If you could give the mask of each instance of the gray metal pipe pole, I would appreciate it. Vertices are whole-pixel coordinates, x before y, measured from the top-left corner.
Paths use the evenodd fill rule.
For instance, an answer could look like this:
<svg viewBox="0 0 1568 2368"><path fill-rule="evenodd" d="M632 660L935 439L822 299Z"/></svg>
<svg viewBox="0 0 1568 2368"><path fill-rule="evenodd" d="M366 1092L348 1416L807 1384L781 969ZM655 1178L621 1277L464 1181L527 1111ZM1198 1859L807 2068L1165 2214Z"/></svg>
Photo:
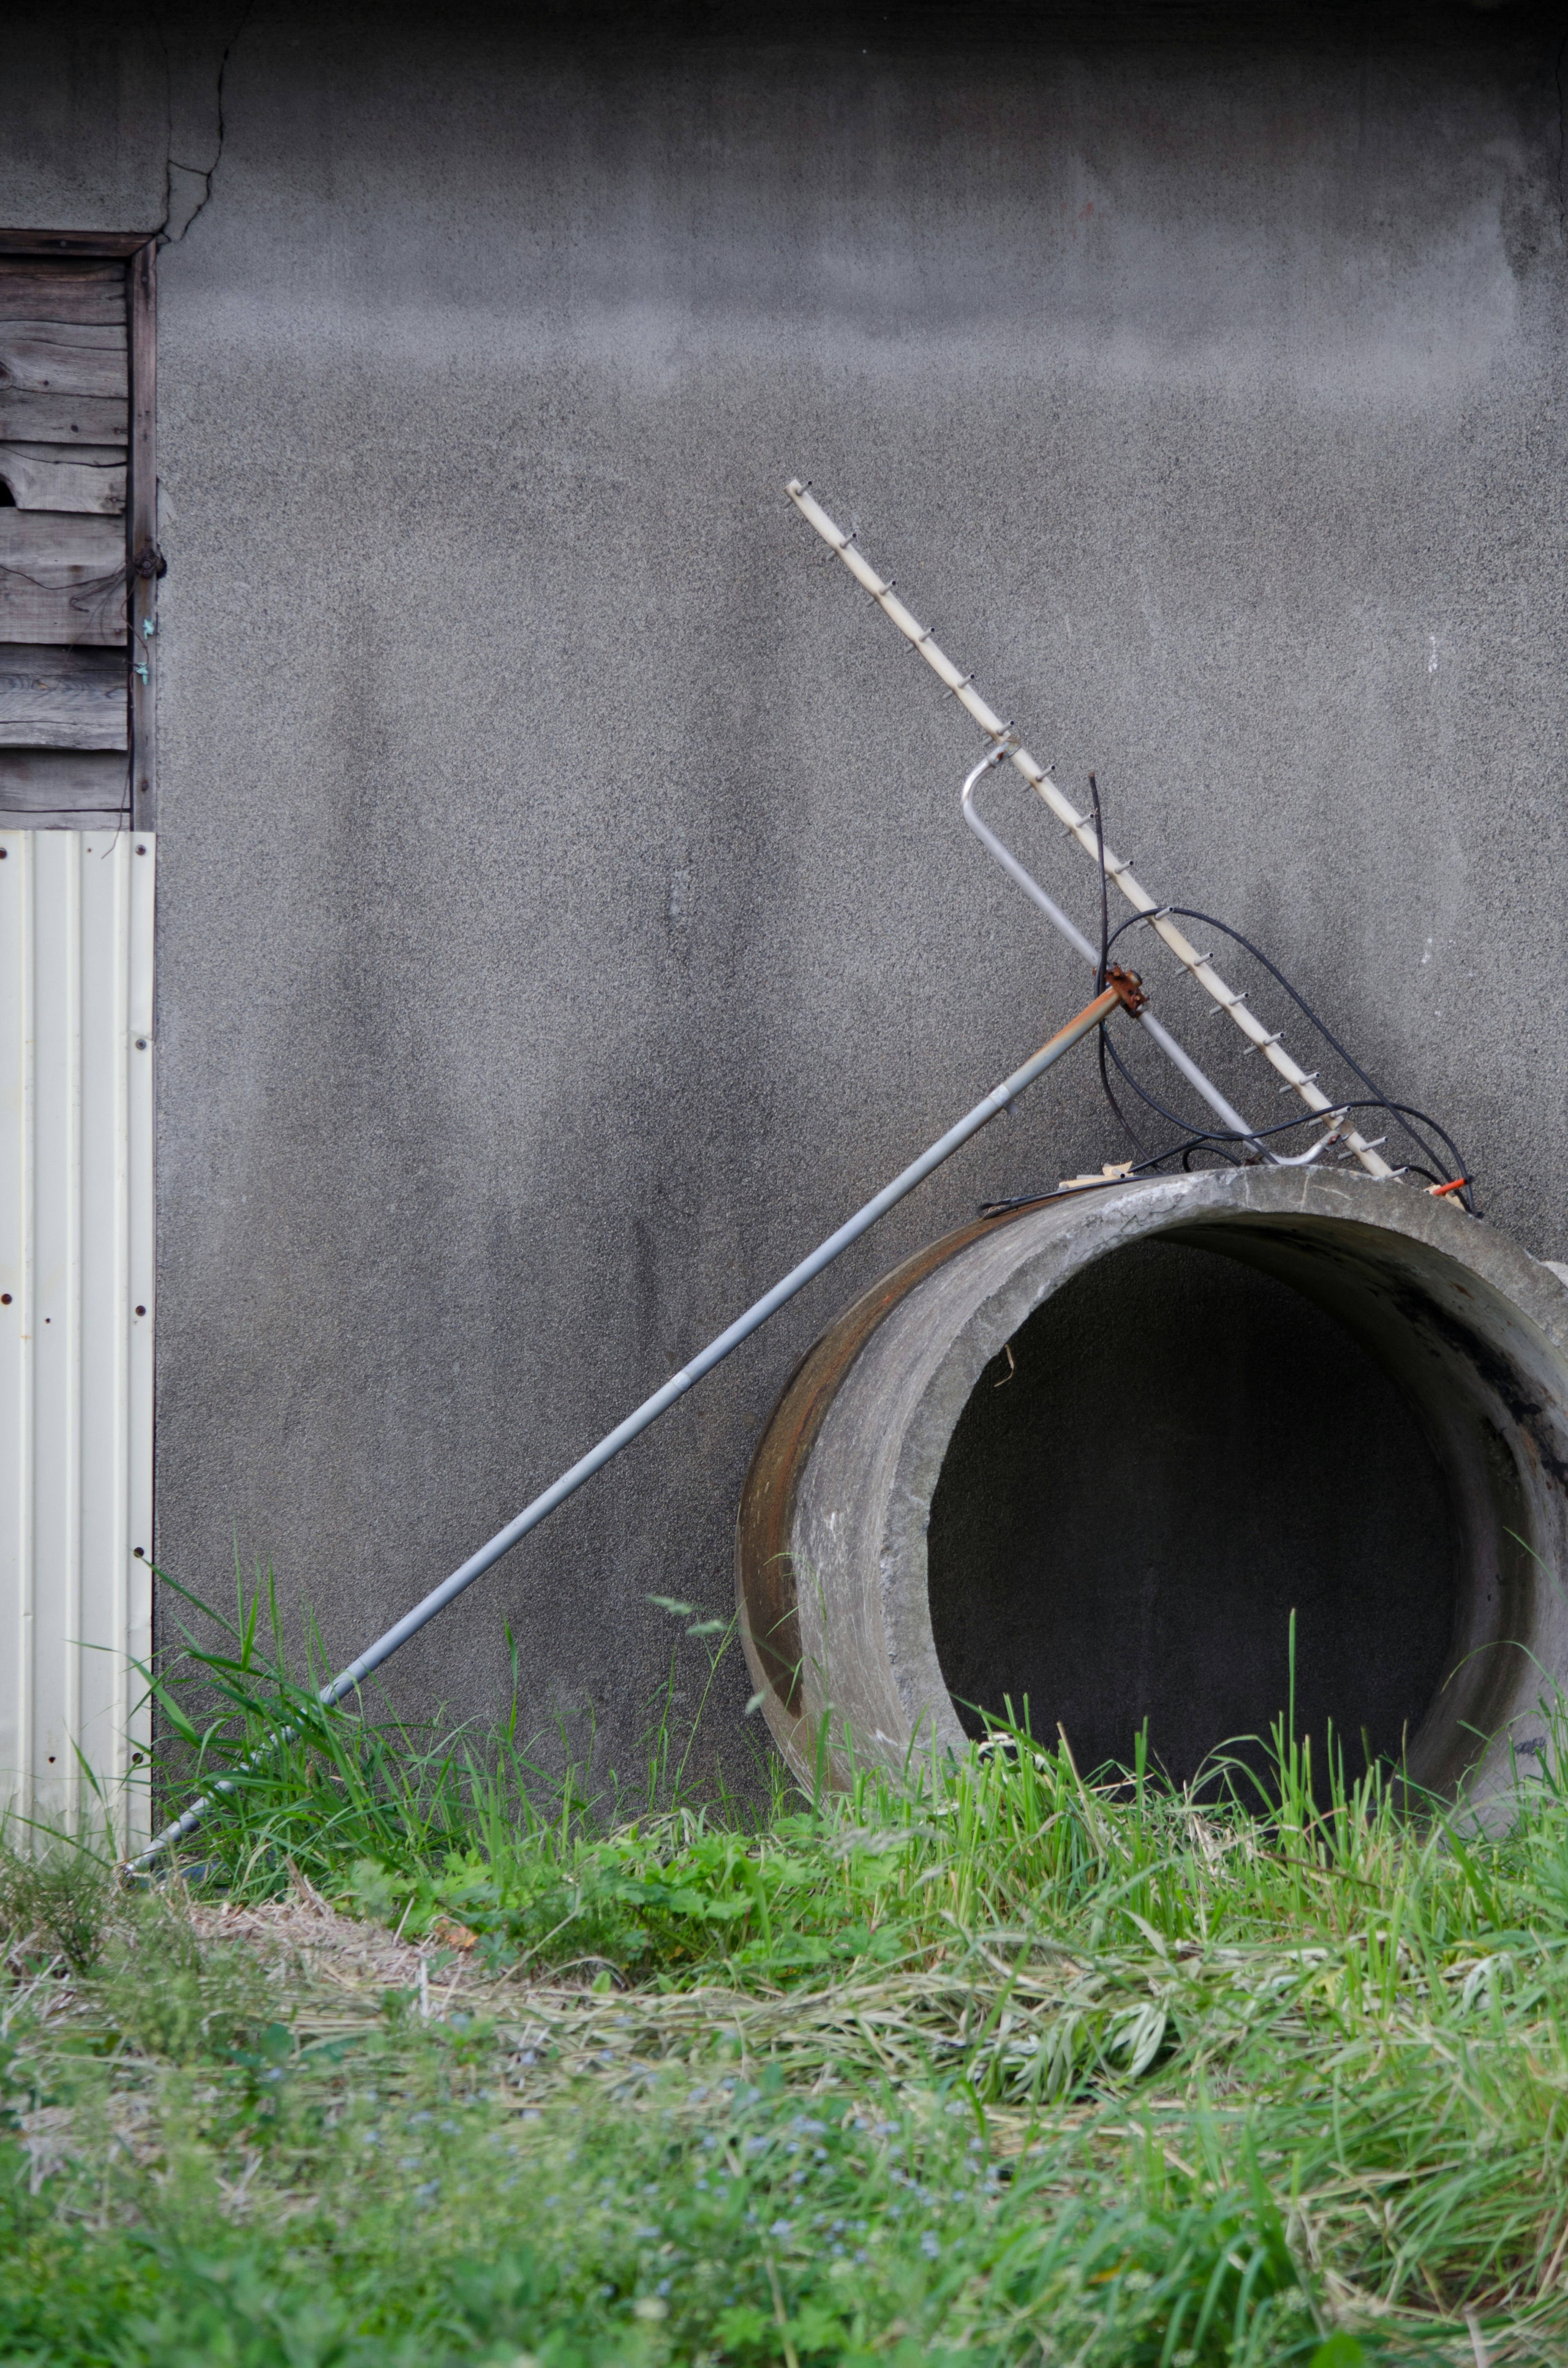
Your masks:
<svg viewBox="0 0 1568 2368"><path fill-rule="evenodd" d="M319 1691L321 1705L334 1706L381 1665L753 1333L1084 1037L1119 1008L1137 1012L1142 1002L1136 986L1123 974L747 1311ZM129 1863L139 1870L194 1830L218 1799L232 1793L267 1750L289 1740L295 1729L284 1728L233 1777L220 1780Z"/></svg>

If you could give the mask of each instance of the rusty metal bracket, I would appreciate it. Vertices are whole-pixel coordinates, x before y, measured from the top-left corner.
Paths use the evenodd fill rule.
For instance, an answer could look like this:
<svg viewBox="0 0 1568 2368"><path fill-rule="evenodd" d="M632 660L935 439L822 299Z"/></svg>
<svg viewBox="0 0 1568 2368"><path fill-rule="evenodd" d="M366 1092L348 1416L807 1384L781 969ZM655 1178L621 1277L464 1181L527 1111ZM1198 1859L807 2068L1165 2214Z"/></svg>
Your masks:
<svg viewBox="0 0 1568 2368"><path fill-rule="evenodd" d="M1137 1018L1147 1006L1150 999L1138 974L1119 965L1110 965L1106 973L1106 985L1116 992L1123 1007L1131 1017Z"/></svg>

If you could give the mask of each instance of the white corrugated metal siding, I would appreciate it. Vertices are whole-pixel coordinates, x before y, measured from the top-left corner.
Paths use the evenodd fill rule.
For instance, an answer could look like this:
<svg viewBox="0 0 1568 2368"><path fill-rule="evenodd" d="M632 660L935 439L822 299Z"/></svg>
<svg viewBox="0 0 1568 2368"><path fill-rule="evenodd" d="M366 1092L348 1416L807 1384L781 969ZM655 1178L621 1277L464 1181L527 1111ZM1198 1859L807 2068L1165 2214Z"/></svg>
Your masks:
<svg viewBox="0 0 1568 2368"><path fill-rule="evenodd" d="M133 1770L146 1746L147 1721L133 1662L147 1662L151 1646L153 1256L152 997L154 842L150 835L50 829L0 832L0 1794L19 1815L70 1819L93 1810L84 1763L115 1804L119 1831L142 1827L145 1793Z"/></svg>

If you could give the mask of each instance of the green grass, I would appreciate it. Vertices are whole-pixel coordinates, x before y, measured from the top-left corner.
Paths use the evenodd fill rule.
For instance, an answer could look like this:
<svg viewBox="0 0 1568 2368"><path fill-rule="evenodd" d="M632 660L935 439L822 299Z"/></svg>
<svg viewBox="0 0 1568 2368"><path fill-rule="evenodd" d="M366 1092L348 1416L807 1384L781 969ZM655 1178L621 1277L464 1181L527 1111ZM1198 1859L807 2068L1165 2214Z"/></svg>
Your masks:
<svg viewBox="0 0 1568 2368"><path fill-rule="evenodd" d="M1381 1772L1318 1771L1282 1724L1269 1788L1195 1802L1142 1770L1098 1785L1024 1738L812 1803L778 1787L766 1815L690 1798L692 1770L660 1722L635 1799L545 1777L508 1734L478 1745L315 1710L260 1654L253 1606L217 1655L165 1706L187 1785L243 1765L268 1721L293 1720L297 1739L253 1769L200 1838L202 1895L267 1899L299 1883L426 1941L437 2006L460 1925L488 1972L482 2004L425 2020L409 1990L347 2001L193 1930L182 1885L118 1887L90 1847L13 1850L0 1860L6 1974L0 2015L0 2363L499 2363L1027 2362L1078 2368L1537 2362L1568 2359L1568 1800L1554 1750L1510 1833L1488 1839L1421 1819Z"/></svg>

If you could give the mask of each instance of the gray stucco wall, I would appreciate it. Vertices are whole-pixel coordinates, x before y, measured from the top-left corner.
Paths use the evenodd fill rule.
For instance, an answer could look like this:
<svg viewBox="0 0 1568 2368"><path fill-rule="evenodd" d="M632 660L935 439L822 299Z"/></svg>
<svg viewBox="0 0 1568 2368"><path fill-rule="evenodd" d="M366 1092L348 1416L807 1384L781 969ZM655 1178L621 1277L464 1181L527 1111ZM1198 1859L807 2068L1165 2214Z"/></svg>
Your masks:
<svg viewBox="0 0 1568 2368"><path fill-rule="evenodd" d="M0 219L25 226L133 228L187 220L224 133L209 199L160 263L161 683L157 1554L185 1585L226 1588L235 1535L345 1657L451 1566L1084 999L1085 980L958 825L955 791L977 740L781 498L801 472L1069 787L1096 767L1117 841L1153 888L1259 935L1390 1087L1455 1125L1497 1219L1542 1256L1568 1253L1565 945L1564 180L1559 17L1526 11L1131 13L676 20L257 6L33 20L11 39ZM625 1767L674 1635L650 1589L729 1610L731 1525L751 1440L798 1353L855 1289L980 1201L1121 1155L1084 1059L949 1170L394 1665L396 1700L488 1715L506 1695L509 1622L522 1670L521 1725L592 1716L605 1759ZM1085 923L1090 879L1013 785L990 803ZM1162 1011L1256 1106L1259 1080L1155 962ZM739 1662L722 1683L714 1748L738 1752Z"/></svg>

